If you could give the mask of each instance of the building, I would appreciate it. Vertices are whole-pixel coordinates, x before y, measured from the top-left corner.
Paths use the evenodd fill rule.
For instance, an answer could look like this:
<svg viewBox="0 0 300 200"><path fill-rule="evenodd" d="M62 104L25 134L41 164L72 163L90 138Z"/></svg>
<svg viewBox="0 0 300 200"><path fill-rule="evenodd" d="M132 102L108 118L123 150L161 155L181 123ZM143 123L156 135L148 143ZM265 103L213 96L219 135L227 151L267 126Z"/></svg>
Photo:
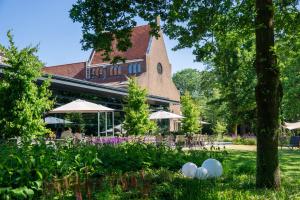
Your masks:
<svg viewBox="0 0 300 200"><path fill-rule="evenodd" d="M150 25L135 27L132 31L131 41L133 46L125 52L120 52L116 50L115 45L113 47L114 50L110 56L120 56L126 58L126 61L115 64L111 64L103 59L102 52L93 51L87 61L76 63L67 64L55 66L43 67L43 73L52 75L51 82L52 89L57 98L58 102L64 102L72 100L75 98L82 98L94 101L116 109L122 109L122 100L127 94L128 77L135 76L139 85L147 90L148 94L148 101L152 110L161 109L166 109L175 113L180 114L180 94L172 80L172 67L169 61L162 33L158 39L150 35ZM170 131L177 130L177 123L170 121L169 127ZM46 79L42 77L41 80Z"/></svg>

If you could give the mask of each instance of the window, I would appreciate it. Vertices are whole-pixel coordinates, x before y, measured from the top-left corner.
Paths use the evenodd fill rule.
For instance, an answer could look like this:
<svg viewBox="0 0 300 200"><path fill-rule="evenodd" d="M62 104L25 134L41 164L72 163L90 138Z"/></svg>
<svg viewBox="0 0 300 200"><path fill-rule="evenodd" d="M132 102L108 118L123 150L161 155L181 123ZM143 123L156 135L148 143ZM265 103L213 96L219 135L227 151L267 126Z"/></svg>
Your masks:
<svg viewBox="0 0 300 200"><path fill-rule="evenodd" d="M118 66L113 66L113 75L118 75Z"/></svg>
<svg viewBox="0 0 300 200"><path fill-rule="evenodd" d="M120 66L118 66L117 73L119 75L123 74L122 73L122 67Z"/></svg>
<svg viewBox="0 0 300 200"><path fill-rule="evenodd" d="M103 67L100 67L99 70L99 78L102 77L103 77L103 73L104 73Z"/></svg>
<svg viewBox="0 0 300 200"><path fill-rule="evenodd" d="M142 69L141 68L141 64L139 63L130 63L128 66L128 74L132 74L141 73Z"/></svg>
<svg viewBox="0 0 300 200"><path fill-rule="evenodd" d="M139 62L137 65L137 73L141 73L141 64Z"/></svg>
<svg viewBox="0 0 300 200"><path fill-rule="evenodd" d="M110 76L122 75L121 74L121 66L115 65L117 66L110 66L109 71Z"/></svg>
<svg viewBox="0 0 300 200"><path fill-rule="evenodd" d="M132 64L129 64L128 67L128 74L132 74L133 73Z"/></svg>
<svg viewBox="0 0 300 200"><path fill-rule="evenodd" d="M161 63L158 63L157 66L157 72L160 74L164 73L163 72L163 68Z"/></svg>
<svg viewBox="0 0 300 200"><path fill-rule="evenodd" d="M133 68L133 73L137 73L137 67L136 69L137 64L135 63L132 64Z"/></svg>
<svg viewBox="0 0 300 200"><path fill-rule="evenodd" d="M86 79L90 79L91 75L90 76L91 68L86 68Z"/></svg>

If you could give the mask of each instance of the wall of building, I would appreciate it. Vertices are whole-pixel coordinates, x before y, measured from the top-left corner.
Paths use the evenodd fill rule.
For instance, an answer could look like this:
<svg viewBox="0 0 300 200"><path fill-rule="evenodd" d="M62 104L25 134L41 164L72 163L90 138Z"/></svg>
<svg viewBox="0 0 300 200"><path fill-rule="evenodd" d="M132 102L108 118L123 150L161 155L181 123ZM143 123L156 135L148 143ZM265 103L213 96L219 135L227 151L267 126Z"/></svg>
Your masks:
<svg viewBox="0 0 300 200"><path fill-rule="evenodd" d="M147 73L141 74L138 78L138 82L142 87L147 88L149 94L166 97L173 100L180 100L179 92L176 87L172 80L172 67L169 61L162 34L158 39L152 38L151 46L150 50L146 55L146 67ZM163 70L162 74L159 74L157 70L157 63L161 63Z"/></svg>
<svg viewBox="0 0 300 200"><path fill-rule="evenodd" d="M162 96L173 100L180 101L180 94L172 80L172 67L169 61L162 33L161 35L157 40L154 36L151 42L151 46L148 53L146 55L146 67L147 73L141 74L138 78L138 82L142 87L147 88L148 93L153 95ZM180 105L176 104L170 104L169 109L170 111L180 115ZM170 120L170 131L177 130L177 126L173 120ZM161 74L158 72L157 67L158 63L161 63L163 69Z"/></svg>

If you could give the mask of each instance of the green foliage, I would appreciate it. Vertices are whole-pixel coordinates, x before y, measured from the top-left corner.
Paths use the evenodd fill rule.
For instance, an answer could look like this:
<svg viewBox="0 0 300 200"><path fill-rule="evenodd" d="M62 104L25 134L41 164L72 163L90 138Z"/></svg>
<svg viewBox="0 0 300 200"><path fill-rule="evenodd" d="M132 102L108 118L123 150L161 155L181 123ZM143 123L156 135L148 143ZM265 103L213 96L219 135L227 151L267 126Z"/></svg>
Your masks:
<svg viewBox="0 0 300 200"><path fill-rule="evenodd" d="M39 87L37 84L37 78L42 76L41 69L43 65L36 55L37 49L36 47L28 47L18 50L13 41L12 35L8 31L9 47L0 46L0 51L4 54L5 62L9 66L4 69L3 76L0 80L0 135L2 135L6 138L17 136L30 137L37 135L44 135L47 131L43 118L43 114L50 109L53 103L50 99L51 93L48 89L50 82L45 80Z"/></svg>
<svg viewBox="0 0 300 200"><path fill-rule="evenodd" d="M1 159L0 162L0 200L7 196L13 197L17 194L20 199L35 195L35 197L40 196L45 189L42 183L50 184L59 179L64 179L70 177L77 177L82 180L88 177L95 178L116 173L121 174L128 172L137 171L144 169L157 169L164 168L174 172L178 171L184 163L192 160L199 165L207 158L212 157L222 161L226 158L227 151L212 151L208 150L187 152L177 151L162 145L158 147L154 145L150 144L129 143L116 146L105 145L103 146L87 145L83 144L74 145L69 142L51 144L47 144L43 141L38 141L38 144L29 146L18 146L14 144L0 144L1 149L0 154Z"/></svg>
<svg viewBox="0 0 300 200"><path fill-rule="evenodd" d="M256 145L256 138L252 137L253 138L249 137L241 137L239 136L237 137L232 140L233 144L240 145Z"/></svg>
<svg viewBox="0 0 300 200"><path fill-rule="evenodd" d="M156 128L156 124L152 121L150 121L149 116L149 105L145 102L147 101L146 94L146 90L139 87L135 79L129 79L128 92L128 96L126 99L126 103L124 107L125 117L124 128L127 132L127 134L132 135L142 135L150 132L155 130Z"/></svg>
<svg viewBox="0 0 300 200"><path fill-rule="evenodd" d="M63 144L47 145L41 141L39 145L25 146L18 146L10 144L1 144L0 158L0 199L74 199L75 194L72 184L76 184L76 180L81 181L89 180L80 186L82 194L88 193L84 188L97 184L96 187L89 187L93 199L101 198L135 199L225 199L296 199L300 189L298 163L300 158L298 151L290 151L286 150L280 151L281 166L283 179L283 187L279 190L269 190L265 189L259 190L255 188L255 152L249 152L204 150L179 151L163 146L156 147L150 144L127 143L116 146L103 145L105 146ZM210 180L201 180L186 178L178 171L184 163L192 161L199 166L206 158L214 158L220 160L224 169L224 173L221 178ZM57 191L49 193L51 189Z"/></svg>
<svg viewBox="0 0 300 200"><path fill-rule="evenodd" d="M130 30L136 24L135 20L138 16L152 25L152 33L158 34L161 29L154 23L155 17L159 15L164 22L161 28L172 39L177 39L178 43L174 49L193 48L197 61L211 61L219 67L229 68L224 70L229 84L225 86L226 91L221 91L228 100L228 105L230 112L230 117L228 121L235 131L240 119L234 116L242 116L243 122L248 117L247 113L257 111L257 120L256 127L259 142L262 148L258 148L257 182L259 187L279 187L279 181L277 151L277 142L279 123L279 117L282 95L280 73L274 48L275 39L290 39L286 36L292 35L299 30L299 5L298 0L283 1L279 0L270 1L234 0L212 0L204 1L194 0L184 1L180 0L168 1L161 0L127 1L117 2L106 0L99 3L95 0L79 1L72 7L71 18L75 21L83 23L83 43L97 49L105 50L107 54L111 51L112 41L117 41L124 51L130 47ZM253 86L247 87L248 77L251 86L253 81L251 73L245 73L237 68L251 68L254 62L257 80L255 97L257 110L253 99ZM251 54L247 57L247 51L251 52L254 33L255 37L255 54ZM243 66L243 61L252 59L252 64ZM242 59L238 58L240 49L244 50ZM244 88L240 86L244 86L250 91L242 92ZM220 53L219 59L211 60ZM99 40L104 35L109 35L103 40ZM244 101L241 107L239 99ZM238 79L244 80L239 84ZM263 173L268 169L270 173ZM273 138L273 143L268 142ZM254 119L254 117L250 115L250 119ZM220 52L218 47L222 47ZM241 77L239 72L243 72Z"/></svg>
<svg viewBox="0 0 300 200"><path fill-rule="evenodd" d="M82 113L70 113L66 115L66 119L72 122L72 124L66 124L66 126L71 128L73 132L77 132L79 131L80 133L84 133L85 131L85 123L84 119L82 115Z"/></svg>
<svg viewBox="0 0 300 200"><path fill-rule="evenodd" d="M93 198L95 199L175 199L182 200L180 199L192 200L196 199L215 200L233 199L238 200L256 200L265 199L269 200L278 199L297 199L299 195L299 178L300 173L297 171L297 165L290 167L288 160L299 161L300 158L297 152L285 151L281 151L281 157L283 173L283 186L280 190L255 189L255 165L256 161L254 152L242 152L232 151L222 163L224 171L224 174L219 179L203 180L192 179L183 177L180 172L174 172L163 168L159 169L147 169L139 171L122 174L114 174L103 179L99 191L94 191ZM291 174L292 170L296 170Z"/></svg>
<svg viewBox="0 0 300 200"><path fill-rule="evenodd" d="M279 63L282 70L282 75L283 91L284 93L282 102L283 120L290 122L298 121L300 118L300 100L299 96L300 92L300 67L299 69L300 61L300 55L299 51L300 45L300 32L293 29L293 33L287 36L281 40L277 42L276 52L279 57Z"/></svg>
<svg viewBox="0 0 300 200"><path fill-rule="evenodd" d="M181 110L184 117L182 120L182 130L186 133L198 133L200 130L200 111L199 107L192 98L188 92L186 92L185 95L181 96Z"/></svg>
<svg viewBox="0 0 300 200"><path fill-rule="evenodd" d="M226 131L226 125L225 123L221 121L217 121L215 125L214 126L213 130L221 139L223 136L223 135Z"/></svg>
<svg viewBox="0 0 300 200"><path fill-rule="evenodd" d="M187 68L175 73L172 78L178 90L180 91L181 95L185 95L184 94L187 90L191 95L194 98L199 98L199 96L203 93L201 85L202 81L203 73L199 71L196 69Z"/></svg>

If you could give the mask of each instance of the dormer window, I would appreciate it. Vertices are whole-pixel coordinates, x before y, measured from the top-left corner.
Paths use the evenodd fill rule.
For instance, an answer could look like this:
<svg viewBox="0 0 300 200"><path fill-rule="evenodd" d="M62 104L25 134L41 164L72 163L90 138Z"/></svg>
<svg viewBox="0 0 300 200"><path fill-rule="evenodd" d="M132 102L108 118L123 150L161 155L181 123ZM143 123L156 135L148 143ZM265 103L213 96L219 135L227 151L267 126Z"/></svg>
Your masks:
<svg viewBox="0 0 300 200"><path fill-rule="evenodd" d="M141 64L139 63L130 63L128 66L128 74L134 74L141 73L142 69L141 71Z"/></svg>
<svg viewBox="0 0 300 200"><path fill-rule="evenodd" d="M121 75L121 66L117 66L119 65L115 66L111 66L110 69L110 75L113 76L117 75Z"/></svg>

